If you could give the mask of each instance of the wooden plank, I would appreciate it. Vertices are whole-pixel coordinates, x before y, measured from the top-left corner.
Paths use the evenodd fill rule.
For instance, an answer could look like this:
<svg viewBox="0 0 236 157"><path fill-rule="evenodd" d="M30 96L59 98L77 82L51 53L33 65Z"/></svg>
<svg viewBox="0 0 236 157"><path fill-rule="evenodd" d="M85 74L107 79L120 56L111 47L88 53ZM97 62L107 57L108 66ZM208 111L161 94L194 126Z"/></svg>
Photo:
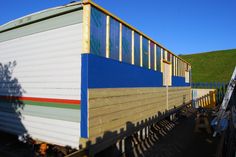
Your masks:
<svg viewBox="0 0 236 157"><path fill-rule="evenodd" d="M164 102L158 102L155 100L147 102L146 102L136 107L131 109L127 109L115 111L111 111L111 113L102 115L95 116L93 117L89 117L90 125L91 127L94 126L108 122L118 119L128 116L128 115L133 116L132 113L137 113L145 111L146 109L150 109L156 112L161 111L162 111L163 108L167 109L165 107L165 104L162 103ZM99 110L96 112L100 111L102 110ZM129 120L128 118L127 120Z"/></svg>
<svg viewBox="0 0 236 157"><path fill-rule="evenodd" d="M151 69L151 57L150 48L151 50L150 45L150 40L148 40L148 68Z"/></svg>
<svg viewBox="0 0 236 157"><path fill-rule="evenodd" d="M107 16L106 19L106 58L109 58L110 54L110 16Z"/></svg>
<svg viewBox="0 0 236 157"><path fill-rule="evenodd" d="M160 62L160 66L162 67L160 67L162 74L164 70L163 65L163 49L161 47L161 57L159 58L161 58Z"/></svg>
<svg viewBox="0 0 236 157"><path fill-rule="evenodd" d="M152 101L152 99L156 101L157 105L164 102L166 98L164 95L163 97L159 98L147 98L142 100L126 102L118 104L108 105L97 108L90 108L90 110L89 111L91 116L89 117L95 117L101 115L108 114L112 112L117 112L121 110L126 110L139 107L139 106L143 106L143 102L144 103L148 101ZM149 99L151 100L148 100Z"/></svg>
<svg viewBox="0 0 236 157"><path fill-rule="evenodd" d="M89 120L90 139L94 140L98 137L103 137L109 135L106 133L112 134L110 138L114 138L112 132L117 131L115 132L119 133L120 129L126 129L127 121L135 125L139 122L143 121L148 118L154 116L159 112L163 113L167 108L166 100L168 102L168 108L171 109L175 106L179 106L183 104L183 96L185 96L186 103L190 97L190 87L169 87L169 89L163 88L147 88L125 89L126 88L118 89L93 89L88 91L91 96L90 101ZM169 98L166 96L168 91Z"/></svg>
<svg viewBox="0 0 236 157"><path fill-rule="evenodd" d="M156 44L154 44L154 70L157 71L157 59L156 48Z"/></svg>
<svg viewBox="0 0 236 157"><path fill-rule="evenodd" d="M82 40L83 38L82 52L85 53L90 53L90 25L91 9L91 5L89 4L87 4L83 6L83 35Z"/></svg>
<svg viewBox="0 0 236 157"><path fill-rule="evenodd" d="M119 130L126 127L126 123L129 122L134 123L132 124L136 125L136 122L140 122L153 116L157 114L157 112L152 109L152 106L151 108L138 112L133 111L129 111L131 112L129 117L124 117L118 120L115 120L111 122L104 123L101 125L91 128L90 137L95 136L103 135L103 132L107 132L107 131L111 132L115 130Z"/></svg>
<svg viewBox="0 0 236 157"><path fill-rule="evenodd" d="M140 37L140 65L142 68L143 64L143 54L142 56L143 52L143 45L142 38L143 38L141 34Z"/></svg>
<svg viewBox="0 0 236 157"><path fill-rule="evenodd" d="M119 38L119 61L122 61L122 23L120 23L120 27Z"/></svg>
<svg viewBox="0 0 236 157"><path fill-rule="evenodd" d="M95 89L89 89L89 98L91 99L96 98L100 98L116 96L120 96L133 95L137 94L154 93L161 93L165 91L166 89L163 87L156 87L154 88L114 88L116 89L112 88Z"/></svg>
<svg viewBox="0 0 236 157"><path fill-rule="evenodd" d="M132 31L132 37L131 48L132 62L133 66L134 64L134 59L135 61L134 52L134 31Z"/></svg>
<svg viewBox="0 0 236 157"><path fill-rule="evenodd" d="M161 93L157 94L153 93L148 93L150 94L140 94L130 95L119 97L120 96L116 97L107 97L103 98L89 99L89 104L90 104L89 108L91 109L92 108L98 108L104 106L118 104L120 104L128 102L134 102L132 101L138 102L142 102L142 100L154 98L164 97L165 95L165 93Z"/></svg>

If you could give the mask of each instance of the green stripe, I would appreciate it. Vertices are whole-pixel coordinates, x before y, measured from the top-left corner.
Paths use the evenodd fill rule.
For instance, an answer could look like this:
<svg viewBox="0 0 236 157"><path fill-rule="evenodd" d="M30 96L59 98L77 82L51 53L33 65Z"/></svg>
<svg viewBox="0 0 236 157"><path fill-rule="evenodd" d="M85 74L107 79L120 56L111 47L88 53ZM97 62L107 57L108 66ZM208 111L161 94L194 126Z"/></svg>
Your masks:
<svg viewBox="0 0 236 157"><path fill-rule="evenodd" d="M74 105L70 104L58 103L44 102L40 102L30 101L26 100L28 101L23 101L23 103L27 105L42 106L52 107L61 108L78 109L80 109L80 105Z"/></svg>
<svg viewBox="0 0 236 157"><path fill-rule="evenodd" d="M12 105L17 106L18 103L20 107L20 105L25 105L40 106L45 106L50 107L61 108L76 109L80 110L80 104L75 104L77 105L71 104L60 103L46 102L42 102L30 101L26 100L22 101L20 100L12 101L4 100L0 100L0 103L6 103L8 105Z"/></svg>

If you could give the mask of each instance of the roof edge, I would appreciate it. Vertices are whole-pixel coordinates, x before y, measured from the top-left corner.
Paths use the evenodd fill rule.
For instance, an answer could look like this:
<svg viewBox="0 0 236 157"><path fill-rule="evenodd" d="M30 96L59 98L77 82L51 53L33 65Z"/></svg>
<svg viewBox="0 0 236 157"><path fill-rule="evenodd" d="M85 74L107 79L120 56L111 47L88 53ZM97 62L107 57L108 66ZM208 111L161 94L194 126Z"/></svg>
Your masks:
<svg viewBox="0 0 236 157"><path fill-rule="evenodd" d="M20 27L27 25L44 20L57 16L71 12L81 9L83 4L81 3L83 2L75 2L73 3L67 4L63 6L55 7L47 9L30 14L16 19L8 22L0 26L0 33L4 32Z"/></svg>

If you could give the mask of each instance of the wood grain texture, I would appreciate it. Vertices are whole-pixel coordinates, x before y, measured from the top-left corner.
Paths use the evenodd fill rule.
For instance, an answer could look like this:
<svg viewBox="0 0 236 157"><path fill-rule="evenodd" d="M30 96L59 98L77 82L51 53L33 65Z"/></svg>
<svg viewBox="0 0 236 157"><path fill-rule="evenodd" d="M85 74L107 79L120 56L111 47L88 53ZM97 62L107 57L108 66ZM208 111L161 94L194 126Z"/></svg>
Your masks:
<svg viewBox="0 0 236 157"><path fill-rule="evenodd" d="M167 102L169 102L169 109L182 105L184 101L186 102L190 100L190 87L168 87L168 92L166 87L162 87L158 88L121 88L93 89L89 89L89 118L88 116L89 124L89 140L95 142L97 137L103 137L105 133L110 133L116 131L118 134L121 129L126 130L127 124L129 122L135 125L138 123L158 114L159 113L164 113L167 109Z"/></svg>
<svg viewBox="0 0 236 157"><path fill-rule="evenodd" d="M182 105L182 104L187 102L191 100L191 88L189 87L169 87L168 94L168 103L169 109Z"/></svg>

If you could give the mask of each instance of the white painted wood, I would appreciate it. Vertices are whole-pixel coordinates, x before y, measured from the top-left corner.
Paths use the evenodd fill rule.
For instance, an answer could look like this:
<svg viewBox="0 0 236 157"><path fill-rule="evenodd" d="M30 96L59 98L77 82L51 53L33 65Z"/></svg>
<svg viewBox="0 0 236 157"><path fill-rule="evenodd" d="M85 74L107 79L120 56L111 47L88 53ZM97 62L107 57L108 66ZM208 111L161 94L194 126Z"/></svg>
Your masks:
<svg viewBox="0 0 236 157"><path fill-rule="evenodd" d="M163 66L164 70L163 75L163 85L168 86L166 85L170 86L172 84L171 73L171 64L163 63L164 65Z"/></svg>
<svg viewBox="0 0 236 157"><path fill-rule="evenodd" d="M190 78L189 80L190 77L189 74L190 76L189 71L185 71L185 82L188 83L190 82Z"/></svg>

